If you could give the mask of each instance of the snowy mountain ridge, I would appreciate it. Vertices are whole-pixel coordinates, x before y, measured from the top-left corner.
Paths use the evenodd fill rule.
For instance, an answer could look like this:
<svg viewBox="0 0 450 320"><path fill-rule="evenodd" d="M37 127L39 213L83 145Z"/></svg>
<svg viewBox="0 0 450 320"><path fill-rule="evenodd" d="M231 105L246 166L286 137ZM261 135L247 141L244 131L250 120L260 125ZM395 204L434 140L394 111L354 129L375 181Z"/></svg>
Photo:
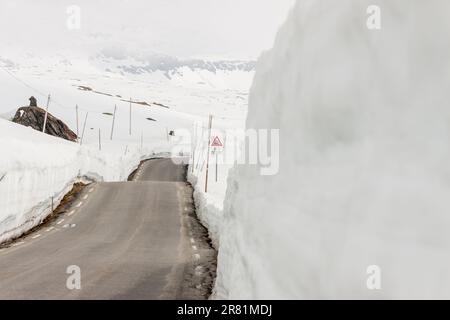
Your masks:
<svg viewBox="0 0 450 320"><path fill-rule="evenodd" d="M247 92L253 79L256 63L255 61L236 60L206 59L193 58L183 59L171 56L158 54L135 55L121 54L107 51L85 57L72 53L60 52L49 55L38 55L31 53L3 53L0 57L0 67L15 73L17 72L39 76L45 73L71 74L86 73L100 75L107 77L120 77L144 81L171 84L192 87L192 86L206 88L226 90L231 89Z"/></svg>
<svg viewBox="0 0 450 320"><path fill-rule="evenodd" d="M118 59L114 57L105 55L99 55L90 60L98 63L100 61L106 64L115 65L117 69L121 70L125 72L135 74L150 73L160 71L164 72L168 75L176 73L183 68L188 68L193 71L205 70L216 74L218 71L233 72L237 71L246 72L251 72L255 70L256 61L228 60L214 60L192 59L180 59L176 57L161 55L155 55L144 58L132 59Z"/></svg>

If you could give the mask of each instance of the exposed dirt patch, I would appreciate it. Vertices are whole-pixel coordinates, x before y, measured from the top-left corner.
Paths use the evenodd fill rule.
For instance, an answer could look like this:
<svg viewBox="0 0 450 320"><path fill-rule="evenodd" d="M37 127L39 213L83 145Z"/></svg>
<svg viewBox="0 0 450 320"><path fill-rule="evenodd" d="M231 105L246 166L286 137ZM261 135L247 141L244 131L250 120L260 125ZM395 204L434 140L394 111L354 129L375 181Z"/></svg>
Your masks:
<svg viewBox="0 0 450 320"><path fill-rule="evenodd" d="M138 168L135 169L129 176L127 180L128 181L133 181L135 177L137 172L138 172L142 165L145 161L143 161L139 164Z"/></svg>
<svg viewBox="0 0 450 320"><path fill-rule="evenodd" d="M78 89L84 91L93 91L93 89L87 86L80 86L82 85L78 86Z"/></svg>
<svg viewBox="0 0 450 320"><path fill-rule="evenodd" d="M79 90L93 93L107 96L120 98L120 101L139 105L144 106L153 107L151 106L156 106L169 109L170 107L164 104L156 102L138 101L131 100L127 99L122 99L124 98L120 95L108 93L95 90L91 87L83 85L72 85L77 87L78 89Z"/></svg>

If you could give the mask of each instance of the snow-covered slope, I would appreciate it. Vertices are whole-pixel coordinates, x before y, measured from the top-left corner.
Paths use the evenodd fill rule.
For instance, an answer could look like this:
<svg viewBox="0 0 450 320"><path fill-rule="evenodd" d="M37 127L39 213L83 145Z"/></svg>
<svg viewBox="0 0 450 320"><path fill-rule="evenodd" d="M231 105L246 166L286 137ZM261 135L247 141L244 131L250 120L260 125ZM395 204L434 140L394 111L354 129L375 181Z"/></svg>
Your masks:
<svg viewBox="0 0 450 320"><path fill-rule="evenodd" d="M107 113L112 113L117 104L116 137L125 141L138 141L143 134L145 141L160 139L166 139L166 129L185 128L191 129L193 121L202 120L211 113L218 117L245 117L247 106L248 92L253 76L253 62L225 61L210 62L202 60L181 60L165 56L147 56L143 58L117 57L104 53L89 57L63 52L46 56L17 52L11 48L1 53L0 66L0 86L7 92L0 103L0 114L7 113L14 109L27 103L29 96L34 95L41 105L45 105L49 93L52 98L49 110L65 122L75 131L77 126L75 105L79 105L79 119L78 128L82 126L86 113L89 112L85 141L97 141L97 129L101 129L106 137L110 134L112 117ZM134 104L132 114L132 136L129 135L129 98L142 104Z"/></svg>
<svg viewBox="0 0 450 320"><path fill-rule="evenodd" d="M450 3L442 0L426 1L377 1L382 13L382 29L374 32L366 28L366 9L372 2L356 0L300 0L277 37L274 49L264 55L259 62L249 102L247 128L280 128L281 141L280 172L275 176L261 176L255 166L236 166L229 182L220 245L216 290L219 297L244 298L450 298L450 236L448 232L450 225L450 150L449 146L450 126L449 90L450 80L450 22L448 18ZM381 268L381 290L369 290L367 268L375 264Z"/></svg>

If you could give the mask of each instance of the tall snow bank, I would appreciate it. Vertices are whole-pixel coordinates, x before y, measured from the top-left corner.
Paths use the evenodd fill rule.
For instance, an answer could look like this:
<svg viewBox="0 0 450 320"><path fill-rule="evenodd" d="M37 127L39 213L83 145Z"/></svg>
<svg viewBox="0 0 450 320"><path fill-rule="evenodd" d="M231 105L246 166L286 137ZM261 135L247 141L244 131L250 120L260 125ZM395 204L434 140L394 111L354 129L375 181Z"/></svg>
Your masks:
<svg viewBox="0 0 450 320"><path fill-rule="evenodd" d="M382 29L374 31L366 28L366 9L373 1L349 0L300 0L279 33L274 49L264 55L259 62L251 94L247 128L280 128L281 145L280 172L274 176L260 176L258 167L237 166L229 180L220 245L216 289L218 297L237 298L450 298L450 145L450 21L448 17L450 2L443 0L380 0ZM367 269L372 264L381 268L381 290L368 290L366 283L368 278Z"/></svg>
<svg viewBox="0 0 450 320"><path fill-rule="evenodd" d="M30 128L24 127L11 122L0 119L0 243L13 237L17 236L40 223L51 211L52 196L56 208L62 198L72 187L74 183L87 179L99 181L119 181L126 180L128 176L149 151L131 147L127 153L115 146L104 146L107 150L100 152L95 147L85 146L81 147L77 144L41 133Z"/></svg>
<svg viewBox="0 0 450 320"><path fill-rule="evenodd" d="M238 159L242 152L244 139L236 134L236 130L244 131L244 121L239 119L227 119L224 121L213 121L213 127L210 135L208 130L204 123L196 123L191 138L192 139L191 156L187 178L193 187L194 191L193 195L195 202L197 215L205 227L207 227L212 243L217 250L220 246L221 227L223 220L223 208L224 200L227 189L227 181L230 169L233 168L234 160ZM208 150L208 145L212 143L216 137L220 140L223 146L218 148L214 147L210 148L209 160L208 191L205 192Z"/></svg>

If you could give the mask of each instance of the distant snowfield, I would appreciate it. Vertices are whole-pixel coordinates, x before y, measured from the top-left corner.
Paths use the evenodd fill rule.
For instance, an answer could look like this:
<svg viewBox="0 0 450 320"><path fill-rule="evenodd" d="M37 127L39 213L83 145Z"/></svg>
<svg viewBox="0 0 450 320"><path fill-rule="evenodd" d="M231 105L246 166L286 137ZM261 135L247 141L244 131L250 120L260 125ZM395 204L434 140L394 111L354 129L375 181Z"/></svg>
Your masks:
<svg viewBox="0 0 450 320"><path fill-rule="evenodd" d="M76 132L76 118L75 105L79 105L79 129L82 125L86 112L89 112L85 137L87 143L97 141L98 129L106 136L110 136L112 117L103 113L113 113L115 104L118 106L115 133L116 138L123 141L137 141L142 134L145 140L150 141L166 139L166 128L192 128L193 122L204 120L211 112L220 120L240 120L245 119L249 87L253 77L253 70L220 70L192 69L186 66L167 70L151 70L143 73L139 68L150 64L130 59L116 60L99 55L91 58L70 57L60 54L50 57L39 57L28 54L9 55L2 53L0 61L0 86L5 93L0 104L0 115L10 114L20 106L27 105L29 96L33 95L37 98L39 106L45 106L47 95L51 94L50 112L65 122ZM154 103L151 107L133 104L132 113L132 136L129 135L129 102L130 98L136 101ZM111 96L79 90L80 85ZM169 109L160 107L156 104L168 105ZM150 122L147 118L156 119Z"/></svg>
<svg viewBox="0 0 450 320"><path fill-rule="evenodd" d="M178 138L168 138L167 131L192 132L194 123L206 126L208 114L214 114L216 126L242 126L246 115L248 90L253 76L253 70L234 69L235 63L220 70L197 69L186 65L171 69L141 71L142 63L131 59L116 60L99 56L89 59L58 55L43 58L27 54L8 55L3 52L0 58L0 86L2 93L0 104L0 137L0 242L18 235L37 224L49 214L52 196L56 205L75 182L88 178L99 181L124 181L141 160L161 153L170 154ZM47 94L51 94L50 112L62 120L81 136L87 114L84 137L82 146L49 136L5 120L13 116L18 107L28 105L28 98L33 95L38 99L38 106L45 107ZM112 141L111 136L112 122L115 104L117 108ZM144 104L133 103L131 109L131 135L130 130L130 99ZM190 144L185 149L176 151L189 152ZM77 125L76 104L79 108ZM99 134L101 141L101 151L99 151Z"/></svg>

